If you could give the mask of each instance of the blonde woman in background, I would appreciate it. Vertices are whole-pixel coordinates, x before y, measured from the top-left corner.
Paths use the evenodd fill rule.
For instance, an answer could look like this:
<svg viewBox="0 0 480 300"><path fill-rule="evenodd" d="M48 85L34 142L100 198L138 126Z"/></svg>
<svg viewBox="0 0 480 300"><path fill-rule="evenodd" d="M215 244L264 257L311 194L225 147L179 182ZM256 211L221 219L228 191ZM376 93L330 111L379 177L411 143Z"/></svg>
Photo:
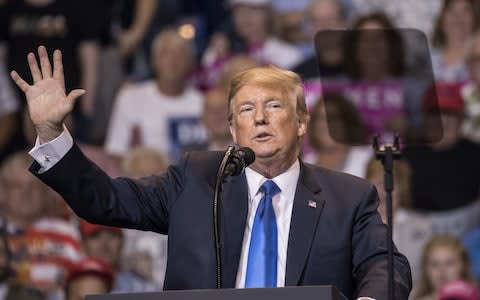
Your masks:
<svg viewBox="0 0 480 300"><path fill-rule="evenodd" d="M336 93L327 93L318 99L310 112L310 123L308 133L308 141L309 145L313 151L308 152L304 151L303 157L304 161L311 163L330 169L343 172L363 178L365 177L366 164L372 156L372 150L368 143L368 135L367 130L361 118L353 104L343 95Z"/></svg>
<svg viewBox="0 0 480 300"><path fill-rule="evenodd" d="M420 280L418 285L414 294L414 299L423 300L434 300L438 299L440 290L443 285L449 282L462 279L474 284L474 280L470 270L470 259L461 241L454 237L449 235L439 235L432 238L425 246L422 256Z"/></svg>
<svg viewBox="0 0 480 300"><path fill-rule="evenodd" d="M125 242L124 247L124 268L147 280L153 280L157 285L157 290L162 290L167 260L167 236L151 232L126 229L124 231ZM137 147L128 152L126 156L123 158L121 166L126 177L139 178L158 174L165 171L168 166L168 161L163 154L155 150L141 147Z"/></svg>

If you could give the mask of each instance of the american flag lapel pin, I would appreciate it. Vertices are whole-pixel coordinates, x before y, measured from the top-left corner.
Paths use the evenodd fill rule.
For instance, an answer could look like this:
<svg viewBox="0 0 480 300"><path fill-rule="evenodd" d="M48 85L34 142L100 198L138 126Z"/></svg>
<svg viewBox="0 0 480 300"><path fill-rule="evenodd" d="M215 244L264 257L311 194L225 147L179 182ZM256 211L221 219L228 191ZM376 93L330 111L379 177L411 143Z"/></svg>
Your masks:
<svg viewBox="0 0 480 300"><path fill-rule="evenodd" d="M316 208L317 207L317 203L316 202L312 200L308 200L308 206L312 208Z"/></svg>

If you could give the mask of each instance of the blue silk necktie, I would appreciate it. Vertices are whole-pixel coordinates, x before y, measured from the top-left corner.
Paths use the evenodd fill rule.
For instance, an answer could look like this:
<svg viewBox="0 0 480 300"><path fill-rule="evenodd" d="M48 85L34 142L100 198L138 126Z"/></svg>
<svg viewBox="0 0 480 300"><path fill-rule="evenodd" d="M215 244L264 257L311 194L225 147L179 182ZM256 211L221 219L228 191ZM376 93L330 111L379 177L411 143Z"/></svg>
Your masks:
<svg viewBox="0 0 480 300"><path fill-rule="evenodd" d="M267 180L258 190L264 194L260 201L256 212L252 229L248 257L245 285L246 288L277 287L277 227L276 218L272 203L272 197L280 191L279 187L271 180Z"/></svg>

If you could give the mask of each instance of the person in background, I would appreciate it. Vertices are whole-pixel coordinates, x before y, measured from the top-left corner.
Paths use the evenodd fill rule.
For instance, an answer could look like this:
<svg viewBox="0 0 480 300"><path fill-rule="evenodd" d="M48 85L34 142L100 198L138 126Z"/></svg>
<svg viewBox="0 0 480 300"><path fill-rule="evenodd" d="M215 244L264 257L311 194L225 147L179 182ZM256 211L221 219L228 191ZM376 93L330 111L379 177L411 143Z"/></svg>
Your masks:
<svg viewBox="0 0 480 300"><path fill-rule="evenodd" d="M223 150L227 148L227 146L233 143L228 126L228 120L227 116L228 114L228 91L220 88L216 88L207 92L204 104L202 120L204 125L207 130L208 141L207 142L207 147L203 150Z"/></svg>
<svg viewBox="0 0 480 300"><path fill-rule="evenodd" d="M129 270L123 270L123 264L122 260L124 240L124 232L119 228L92 224L84 220L80 220L80 229L82 236L83 249L87 257L97 258L107 264L113 271L115 275L115 280L111 292L114 293L125 293L145 291L158 291L162 289L156 285L151 277L144 277L142 273L136 273Z"/></svg>
<svg viewBox="0 0 480 300"><path fill-rule="evenodd" d="M89 93L84 95L74 111L74 115L77 125L75 136L83 141L88 140L88 119L93 116L95 108L95 97L98 89L99 39L99 26L102 17L90 13L95 10L96 1L87 0L76 2L61 0L30 0L26 1L6 1L0 11L0 42L7 50L4 63L10 69L15 69L26 76L28 72L28 66L23 59L30 48L42 44L50 48L60 48L64 49L65 69L70 71L66 82L67 88L71 88L81 86L89 89ZM23 142L18 141L18 149L24 147ZM24 99L21 93L17 88L17 93L20 99ZM21 136L18 125L16 135ZM22 100L21 112L25 107Z"/></svg>
<svg viewBox="0 0 480 300"><path fill-rule="evenodd" d="M167 235L162 235L151 232L128 229L123 230L125 238L124 249L124 261L126 262L124 269L140 276L154 281L159 291L163 287L167 258ZM135 148L128 153L122 160L122 170L126 176L134 178L140 178L159 174L167 169L168 163L166 157L159 152L151 149L141 148Z"/></svg>
<svg viewBox="0 0 480 300"><path fill-rule="evenodd" d="M71 267L65 281L64 293L65 295L65 300L84 300L86 295L96 295L109 293L112 288L114 280L114 275L112 269L102 261L94 258L85 258L80 261Z"/></svg>
<svg viewBox="0 0 480 300"><path fill-rule="evenodd" d="M392 195L393 240L398 248L408 259L412 270L413 286L416 286L420 271L420 254L427 241L433 236L431 220L425 215L416 212L411 209L410 181L410 168L408 164L405 160L395 160L393 167L394 189ZM366 179L370 181L377 189L379 196L380 203L378 209L384 223L387 224L386 199L386 195L384 183L385 170L381 162L373 157L368 163L366 170Z"/></svg>
<svg viewBox="0 0 480 300"><path fill-rule="evenodd" d="M431 214L435 233L449 233L460 237L466 232L479 226L480 203L479 199L480 187L480 155L480 145L461 136L461 128L465 113L465 106L457 84L438 82L425 93L422 105L424 111L428 134L435 138L427 143L415 145L407 145L403 151L405 159L409 162L412 171L411 182L412 204L413 209ZM440 126L443 132L437 132ZM428 124L432 123L432 129Z"/></svg>
<svg viewBox="0 0 480 300"><path fill-rule="evenodd" d="M358 113L351 102L342 95L334 93L325 94L321 99L319 99L311 110L311 115L308 136L308 142L314 152L308 153L304 153L304 160L329 169L345 172L363 178L365 177L366 166L372 155L371 147L367 147L368 143L368 137L366 128Z"/></svg>
<svg viewBox="0 0 480 300"><path fill-rule="evenodd" d="M301 61L302 57L301 53L293 46L275 37L272 30L273 24L271 2L270 0L228 0L227 2L231 11L232 25L232 32L227 33L223 32L218 32L213 34L210 42L202 58L202 66L209 81L202 84L208 88L214 86L218 82L224 66L230 59L233 54L244 53L252 57L261 65L266 65L270 64L285 69L291 69Z"/></svg>
<svg viewBox="0 0 480 300"><path fill-rule="evenodd" d="M54 216L49 216L47 201L53 191L39 181L32 178L26 168L32 162L27 152L17 152L6 159L1 169L1 175L6 185L5 228L11 252L11 265L15 272L12 280L17 283L43 292L51 299L60 299L62 290L62 279L69 264L78 261L81 257L79 233L71 223ZM45 268L49 268L49 272L44 272Z"/></svg>
<svg viewBox="0 0 480 300"><path fill-rule="evenodd" d="M103 145L116 94L125 81L133 81L143 79L152 74L149 63L151 43L154 36L164 26L173 22L173 14L164 1L150 0L107 0L95 2L95 11L91 12L102 19L100 30L100 44L98 72L98 86L93 120L89 132L91 138L89 142L99 145Z"/></svg>
<svg viewBox="0 0 480 300"><path fill-rule="evenodd" d="M350 2L350 15L354 18L369 14L373 12L381 11L390 17L396 28L413 28L419 30L423 33L428 36L432 33L435 22L442 5L442 1L436 0L425 0L421 1L413 0L394 1L386 0L349 0L344 2Z"/></svg>
<svg viewBox="0 0 480 300"><path fill-rule="evenodd" d="M344 36L345 66L348 83L354 86L366 88L369 92L355 99L355 104L361 103L362 113L373 108L372 119L365 117L370 133L378 133L381 137L385 134L392 136L394 132L403 132L410 127L410 123L415 123L419 114L418 110L426 85L431 83L432 77L431 72L425 71L423 67L422 61L428 61L428 66L430 66L430 57L426 40L417 32L410 30L403 30L395 27L391 19L384 12L378 11L359 17L353 21L352 30L347 30ZM383 100L375 101L375 91L370 91L370 86L380 90L379 94L383 94ZM392 105L387 104L388 95L396 95L398 100L396 104ZM383 120L375 120L376 116Z"/></svg>
<svg viewBox="0 0 480 300"><path fill-rule="evenodd" d="M395 28L392 22L388 16L381 12L375 12L359 17L353 21L351 35L346 37L347 39L344 44L345 58L346 56L345 66L347 74L350 80L372 82L376 82L387 81L400 78L405 72L405 47L399 30Z"/></svg>
<svg viewBox="0 0 480 300"><path fill-rule="evenodd" d="M307 10L312 0L301 0L297 1L281 0L274 0L272 4L273 17L275 21L275 30L279 37L291 44L295 44L305 39L306 32L304 24L304 21L307 15ZM305 53L302 48L298 48L305 54L309 55L312 53Z"/></svg>
<svg viewBox="0 0 480 300"><path fill-rule="evenodd" d="M211 150L224 151L232 142L231 136L229 131L227 115L228 107L227 99L228 97L228 91L220 87L214 87L206 92L203 107L202 122L205 128L207 136L207 139L205 143L198 143L185 146L184 151L194 151Z"/></svg>
<svg viewBox="0 0 480 300"><path fill-rule="evenodd" d="M466 59L466 63L470 81L461 87L461 94L465 104L465 118L462 127L462 133L468 138L480 144L480 32L477 32L472 39Z"/></svg>
<svg viewBox="0 0 480 300"><path fill-rule="evenodd" d="M13 271L10 264L11 255L8 246L4 224L2 224L0 235L0 300L42 300L46 299L44 295L39 291L35 289L30 289L18 284L9 281L13 275Z"/></svg>
<svg viewBox="0 0 480 300"><path fill-rule="evenodd" d="M131 147L140 146L151 148L173 157L172 140L169 135L169 123L184 118L199 118L201 114L203 98L200 92L188 84L188 75L194 65L194 48L190 41L183 38L173 29L165 29L157 35L152 46L153 55L152 64L155 71L155 77L147 81L128 85L119 92L115 103L106 138L105 147L107 153L119 157L125 155Z"/></svg>
<svg viewBox="0 0 480 300"><path fill-rule="evenodd" d="M331 34L330 37L323 33L320 39L322 42L316 53L314 46L316 33L325 30L336 30L343 29L346 25L345 9L341 0L313 0L305 12L307 19L309 31L309 35L308 40L304 43L309 46L308 55L304 60L293 69L297 73L305 80L317 78L321 75L323 80L337 77L344 75L343 56L343 51L340 39L342 35L339 33Z"/></svg>
<svg viewBox="0 0 480 300"><path fill-rule="evenodd" d="M79 224L84 251L86 256L100 259L116 271L120 270L121 266L121 254L123 243L123 231L119 228L92 224L84 220L80 220Z"/></svg>
<svg viewBox="0 0 480 300"><path fill-rule="evenodd" d="M296 50L293 46L276 38L273 34L273 26L271 0L229 0L228 4L231 10L233 26L233 30L243 45L244 51L254 58L261 64L272 64L278 67L286 69L291 68L301 60L301 53ZM231 47L235 52L235 44Z"/></svg>
<svg viewBox="0 0 480 300"><path fill-rule="evenodd" d="M414 295L415 300L438 300L440 291L443 285L456 280L466 280L474 285L474 280L470 270L470 261L467 253L461 241L454 237L449 235L441 235L431 238L426 245L422 254L420 280Z"/></svg>
<svg viewBox="0 0 480 300"><path fill-rule="evenodd" d="M29 173L25 168L31 163L31 159L26 152L18 152L11 155L5 160L1 166L1 176L5 185L5 198L6 196L5 210L3 211L7 226L7 232L11 234L18 232L22 232L34 223L44 216L46 205L44 195L46 191L46 187L39 181L31 177Z"/></svg>
<svg viewBox="0 0 480 300"><path fill-rule="evenodd" d="M432 39L432 64L435 80L440 81L449 81L456 82L468 80L468 73L465 65L469 44L469 40L478 26L478 20L475 14L473 0L444 0L442 9L437 19Z"/></svg>

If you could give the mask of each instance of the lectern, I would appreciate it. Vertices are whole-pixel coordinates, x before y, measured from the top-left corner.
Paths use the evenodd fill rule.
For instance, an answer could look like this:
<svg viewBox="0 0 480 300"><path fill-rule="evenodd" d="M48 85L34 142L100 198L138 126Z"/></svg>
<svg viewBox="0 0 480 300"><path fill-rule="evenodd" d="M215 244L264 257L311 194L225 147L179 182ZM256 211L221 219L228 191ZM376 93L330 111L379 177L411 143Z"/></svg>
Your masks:
<svg viewBox="0 0 480 300"><path fill-rule="evenodd" d="M86 300L293 300L348 300L333 286L302 286L298 287L270 288L246 289L229 289L197 290L171 291L147 293L121 294L94 295L86 297Z"/></svg>

